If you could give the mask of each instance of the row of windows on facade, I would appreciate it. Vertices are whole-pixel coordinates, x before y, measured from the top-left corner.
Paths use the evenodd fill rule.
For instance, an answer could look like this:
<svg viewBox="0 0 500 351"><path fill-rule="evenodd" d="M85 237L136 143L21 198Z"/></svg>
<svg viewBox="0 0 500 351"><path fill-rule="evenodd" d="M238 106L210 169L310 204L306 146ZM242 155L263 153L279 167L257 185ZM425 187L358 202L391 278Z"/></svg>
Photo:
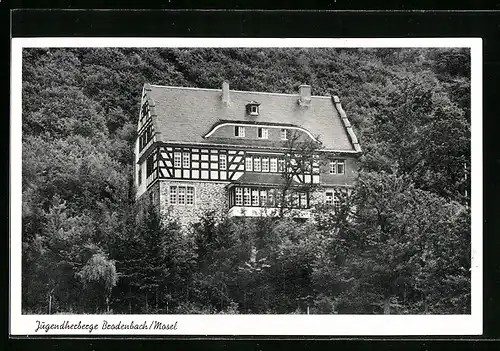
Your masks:
<svg viewBox="0 0 500 351"><path fill-rule="evenodd" d="M284 172L285 166L285 160L281 158L254 156L245 157L245 170L247 171L279 173ZM189 153L184 153L176 152L174 155L174 168L182 168L186 169L191 167L191 158ZM212 154L212 157L218 157L218 168L216 162L214 167L210 168L217 168L221 170L227 170L227 155L221 154L217 156ZM193 163L193 168L198 168L198 158ZM206 168L208 168L208 162L204 163ZM193 157L197 157L197 155L193 155ZM202 167L203 169L203 162Z"/></svg>
<svg viewBox="0 0 500 351"><path fill-rule="evenodd" d="M258 156L250 156L245 158L245 171L281 173L285 172L285 160L282 158ZM174 168L184 168L186 169L191 167L191 157L190 153L174 152ZM330 162L330 174L337 174L341 175L345 173L345 160L339 160L334 160ZM223 170L227 170L227 155L221 153L218 158L218 169ZM194 168L197 168L198 162ZM208 168L208 162L205 167ZM197 157L197 155L193 155L193 157ZM212 155L213 157L217 157L216 155Z"/></svg>
<svg viewBox="0 0 500 351"><path fill-rule="evenodd" d="M231 191L234 196L231 200L231 206L245 206L268 207L277 207L282 203L285 207L300 208L308 208L308 197L306 193L302 192L293 192L289 191L285 197L285 201L282 202L282 197L281 190L275 189L251 188L236 187ZM194 205L195 193L195 188L192 186L170 186L169 191L169 203L172 205Z"/></svg>
<svg viewBox="0 0 500 351"><path fill-rule="evenodd" d="M253 157L245 157L245 171L278 173L283 173L285 169L285 160L281 158L277 158L261 157L257 156ZM183 153L181 159L181 152L177 153L174 153L174 168L182 168L186 169L190 168L191 164L190 153ZM330 163L330 174L344 175L345 171L345 160L335 160ZM154 162L152 157L148 157L146 164L146 176L148 177L154 172ZM227 170L227 155L221 154L219 157L218 169L222 170ZM142 180L142 171L139 167L138 174L138 183L141 184ZM208 169L208 163L201 165L205 165Z"/></svg>
<svg viewBox="0 0 500 351"><path fill-rule="evenodd" d="M292 208L309 208L309 197L307 193L295 191L288 191L283 202L282 193L280 189L245 187L236 187L231 190L230 202L230 206L271 207L277 207L282 206ZM172 205L184 205L193 206L195 203L195 186L183 186L172 185L169 189L169 203ZM341 199L335 195L335 191L325 191L325 204L334 206L335 209L339 209L341 205Z"/></svg>
<svg viewBox="0 0 500 351"><path fill-rule="evenodd" d="M260 127L257 130L257 134L258 138L263 139L268 139L269 135L269 129ZM235 126L234 131L234 136L239 137L245 137L245 127L241 126ZM281 129L280 136L281 140L288 140L288 129Z"/></svg>
<svg viewBox="0 0 500 351"><path fill-rule="evenodd" d="M178 204L179 205L194 205L195 192L195 188L192 186L170 186L169 196L169 200L170 204L174 205Z"/></svg>
<svg viewBox="0 0 500 351"><path fill-rule="evenodd" d="M234 187L230 194L230 206L240 206L263 207L279 207L281 206L291 208L308 208L309 204L308 193L289 190L286 194L284 200L282 194L282 190L278 189L266 188L244 187Z"/></svg>
<svg viewBox="0 0 500 351"><path fill-rule="evenodd" d="M233 196L231 205L240 206L276 207L278 207L281 203L284 207L299 208L309 208L309 197L306 192L288 191L283 202L281 190L277 189L252 188L246 187L235 187L233 190ZM325 191L325 203L339 209L341 205L341 201L334 191Z"/></svg>

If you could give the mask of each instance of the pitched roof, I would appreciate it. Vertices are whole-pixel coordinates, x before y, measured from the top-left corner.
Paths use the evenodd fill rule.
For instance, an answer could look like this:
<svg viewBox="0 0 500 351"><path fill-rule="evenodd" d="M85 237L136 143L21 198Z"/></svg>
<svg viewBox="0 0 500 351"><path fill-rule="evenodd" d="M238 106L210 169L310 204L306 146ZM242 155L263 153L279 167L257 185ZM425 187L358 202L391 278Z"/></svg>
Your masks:
<svg viewBox="0 0 500 351"><path fill-rule="evenodd" d="M203 137L216 124L221 121L232 122L261 123L291 125L302 127L318 137L325 149L332 150L354 152L360 151L358 142L346 117L342 116L338 108L340 104L337 97L312 96L310 107L300 106L297 102L300 95L229 90L229 104L225 104L221 98L222 90L152 85L146 84L145 88L152 111L153 119L157 134L157 139L166 142L202 143L213 143L218 141ZM259 116L247 116L245 105L253 101L260 103ZM231 139L227 139L223 143L232 144L242 143L241 141L235 142Z"/></svg>

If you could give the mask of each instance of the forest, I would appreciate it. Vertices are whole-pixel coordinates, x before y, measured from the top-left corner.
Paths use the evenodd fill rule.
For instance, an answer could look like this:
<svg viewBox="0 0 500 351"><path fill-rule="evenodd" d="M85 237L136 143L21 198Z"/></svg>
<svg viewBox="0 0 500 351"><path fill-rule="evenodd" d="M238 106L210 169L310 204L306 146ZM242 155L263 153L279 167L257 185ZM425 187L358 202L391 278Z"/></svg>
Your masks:
<svg viewBox="0 0 500 351"><path fill-rule="evenodd" d="M470 270L471 265L470 168L470 51L458 48L396 49L284 48L26 48L22 53L22 308L24 314L246 314L470 314ZM363 153L353 191L337 212L325 205L314 209L315 221L297 222L290 218L225 218L209 211L189 228L181 227L174 218L160 219L154 209L139 217L132 180L133 153L141 92L144 83L220 89L223 79L228 81L232 89L295 94L300 84L311 84L313 95L338 95L359 138Z"/></svg>

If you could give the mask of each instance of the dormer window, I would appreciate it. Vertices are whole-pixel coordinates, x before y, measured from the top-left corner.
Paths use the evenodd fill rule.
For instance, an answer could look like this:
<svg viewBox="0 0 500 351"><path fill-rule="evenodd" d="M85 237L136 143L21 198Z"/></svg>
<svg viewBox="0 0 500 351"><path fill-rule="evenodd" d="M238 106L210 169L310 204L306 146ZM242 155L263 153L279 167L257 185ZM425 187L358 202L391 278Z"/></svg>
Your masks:
<svg viewBox="0 0 500 351"><path fill-rule="evenodd" d="M281 129L281 140L288 140L288 130L286 129Z"/></svg>
<svg viewBox="0 0 500 351"><path fill-rule="evenodd" d="M268 129L266 128L258 128L258 138L263 139L268 139Z"/></svg>
<svg viewBox="0 0 500 351"><path fill-rule="evenodd" d="M234 133L235 136L238 137L245 137L245 128L241 126L235 126Z"/></svg>
<svg viewBox="0 0 500 351"><path fill-rule="evenodd" d="M259 106L260 104L254 101L252 101L246 105L247 113L248 114L252 116L258 116L259 114Z"/></svg>

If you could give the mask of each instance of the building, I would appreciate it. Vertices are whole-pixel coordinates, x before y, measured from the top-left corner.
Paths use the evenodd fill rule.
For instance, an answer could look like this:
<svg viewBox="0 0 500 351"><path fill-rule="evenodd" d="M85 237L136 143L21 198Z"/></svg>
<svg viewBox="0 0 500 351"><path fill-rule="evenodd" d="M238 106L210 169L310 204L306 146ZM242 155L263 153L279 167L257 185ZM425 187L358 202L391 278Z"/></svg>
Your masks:
<svg viewBox="0 0 500 351"><path fill-rule="evenodd" d="M162 214L169 213L178 217L185 223L196 220L204 210L216 209L230 216L253 216L291 213L300 217L309 217L311 206L321 200L336 207L340 200L338 194L352 185L361 148L337 96L312 96L310 85L301 85L297 94L287 94L229 90L229 84L224 82L221 89L207 89L144 84L135 151L134 175L137 199L146 199L156 205Z"/></svg>

